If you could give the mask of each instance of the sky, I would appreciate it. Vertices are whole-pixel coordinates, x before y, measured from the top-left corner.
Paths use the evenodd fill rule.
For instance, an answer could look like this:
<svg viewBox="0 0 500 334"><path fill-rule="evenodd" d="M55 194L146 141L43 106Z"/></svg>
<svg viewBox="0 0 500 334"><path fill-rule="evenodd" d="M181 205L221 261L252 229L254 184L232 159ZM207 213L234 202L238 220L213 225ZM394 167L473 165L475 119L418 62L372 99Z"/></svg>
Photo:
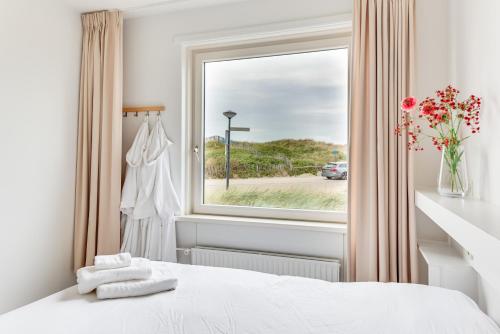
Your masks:
<svg viewBox="0 0 500 334"><path fill-rule="evenodd" d="M205 137L218 135L223 137L227 126L227 119L221 114L228 109L237 113L232 122L232 126L251 128L250 132L232 132L232 140L240 141L263 142L282 139L311 139L338 144L347 144L347 107L348 57L347 48L296 54L205 63Z"/></svg>

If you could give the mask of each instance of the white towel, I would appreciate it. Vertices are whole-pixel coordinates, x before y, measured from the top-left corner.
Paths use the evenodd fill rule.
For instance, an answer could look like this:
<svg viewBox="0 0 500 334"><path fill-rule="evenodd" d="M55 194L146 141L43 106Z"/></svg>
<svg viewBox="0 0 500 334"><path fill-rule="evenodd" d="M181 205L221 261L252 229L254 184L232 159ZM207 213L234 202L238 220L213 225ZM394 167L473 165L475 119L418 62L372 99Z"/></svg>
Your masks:
<svg viewBox="0 0 500 334"><path fill-rule="evenodd" d="M115 269L125 267L131 266L131 257L130 253L120 253L115 255L103 255L95 256L94 263L95 270Z"/></svg>
<svg viewBox="0 0 500 334"><path fill-rule="evenodd" d="M100 270L96 270L94 266L86 267L79 269L77 273L78 290L81 295L90 292L102 284L125 281L147 279L151 277L152 273L151 263L148 259L140 258L132 258L131 264L130 266L116 269Z"/></svg>
<svg viewBox="0 0 500 334"><path fill-rule="evenodd" d="M175 289L178 281L177 278L159 277L155 277L150 279L106 284L98 286L96 291L98 299L107 299L114 298L133 297L147 295Z"/></svg>

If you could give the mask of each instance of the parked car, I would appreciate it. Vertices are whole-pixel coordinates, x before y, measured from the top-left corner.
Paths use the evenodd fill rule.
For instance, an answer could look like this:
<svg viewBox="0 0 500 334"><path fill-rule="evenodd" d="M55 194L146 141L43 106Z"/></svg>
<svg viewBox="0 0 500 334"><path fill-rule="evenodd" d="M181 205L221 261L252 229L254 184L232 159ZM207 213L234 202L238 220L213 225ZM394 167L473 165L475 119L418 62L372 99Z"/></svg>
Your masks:
<svg viewBox="0 0 500 334"><path fill-rule="evenodd" d="M339 179L346 180L348 176L348 163L346 162L330 162L323 166L322 169L322 176L327 178L328 179Z"/></svg>

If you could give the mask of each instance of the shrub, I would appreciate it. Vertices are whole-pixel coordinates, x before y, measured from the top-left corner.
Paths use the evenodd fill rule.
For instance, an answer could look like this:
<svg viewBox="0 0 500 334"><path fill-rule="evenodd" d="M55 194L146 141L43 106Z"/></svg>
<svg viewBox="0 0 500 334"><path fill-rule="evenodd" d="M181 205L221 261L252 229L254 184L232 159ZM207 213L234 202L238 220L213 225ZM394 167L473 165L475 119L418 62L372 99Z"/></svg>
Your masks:
<svg viewBox="0 0 500 334"><path fill-rule="evenodd" d="M231 156L232 178L241 178L269 177L282 176L293 176L305 174L316 175L323 165L330 161L346 160L346 146L326 143L308 139L300 140L284 139L265 143L235 142L231 144ZM208 141L205 147L206 154L205 167L206 178L225 178L225 148L223 143L212 141Z"/></svg>

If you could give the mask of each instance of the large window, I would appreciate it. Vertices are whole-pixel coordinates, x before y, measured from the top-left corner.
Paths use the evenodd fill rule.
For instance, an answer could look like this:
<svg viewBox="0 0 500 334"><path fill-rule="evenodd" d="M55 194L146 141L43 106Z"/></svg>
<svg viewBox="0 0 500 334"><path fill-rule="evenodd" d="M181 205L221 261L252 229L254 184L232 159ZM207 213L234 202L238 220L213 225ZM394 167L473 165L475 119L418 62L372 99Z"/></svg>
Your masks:
<svg viewBox="0 0 500 334"><path fill-rule="evenodd" d="M195 57L195 126L194 137L199 159L195 160L193 189L194 207L195 212L204 213L329 221L343 220L346 212L348 167L348 89L349 49L346 41L332 38L326 38L312 41L275 44L271 46L258 46L201 52Z"/></svg>

